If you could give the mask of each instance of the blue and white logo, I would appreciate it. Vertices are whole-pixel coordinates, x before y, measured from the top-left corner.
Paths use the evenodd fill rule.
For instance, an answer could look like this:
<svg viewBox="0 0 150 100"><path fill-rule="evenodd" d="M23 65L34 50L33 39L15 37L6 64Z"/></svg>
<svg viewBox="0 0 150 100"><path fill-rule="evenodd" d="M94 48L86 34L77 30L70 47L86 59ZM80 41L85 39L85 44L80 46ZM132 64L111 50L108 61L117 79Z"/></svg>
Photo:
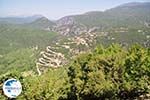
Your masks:
<svg viewBox="0 0 150 100"><path fill-rule="evenodd" d="M20 95L22 90L22 86L20 82L18 80L14 79L8 79L8 80L4 82L3 89L5 95L10 98L15 98L19 95Z"/></svg>

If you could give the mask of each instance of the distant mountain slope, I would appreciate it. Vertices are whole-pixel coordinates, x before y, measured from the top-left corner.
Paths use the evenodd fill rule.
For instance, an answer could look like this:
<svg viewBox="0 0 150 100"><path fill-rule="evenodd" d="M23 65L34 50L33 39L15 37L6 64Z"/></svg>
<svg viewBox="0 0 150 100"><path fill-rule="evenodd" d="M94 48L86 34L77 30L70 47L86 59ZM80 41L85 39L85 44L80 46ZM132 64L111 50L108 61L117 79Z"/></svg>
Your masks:
<svg viewBox="0 0 150 100"><path fill-rule="evenodd" d="M41 15L33 15L35 16L23 17L3 17L5 18L0 17L0 23L4 23L15 24L19 24L30 23L36 20L37 19L44 17Z"/></svg>
<svg viewBox="0 0 150 100"><path fill-rule="evenodd" d="M68 34L72 33L76 31L82 31L80 32L75 32L78 33L83 33L83 31L87 32L90 28L97 27L100 29L103 29L115 27L131 27L135 28L140 27L149 27L150 25L150 2L146 2L148 3L129 3L107 10L103 12L97 12L99 11L93 12L88 12L84 14L80 15L67 16L62 18L55 23L57 24L55 27L56 31L58 31L59 33L60 30L63 31L63 34Z"/></svg>
<svg viewBox="0 0 150 100"><path fill-rule="evenodd" d="M51 27L56 24L45 17L40 17L42 18L39 18L34 21L30 23L25 24L26 27L36 28L40 29L51 30Z"/></svg>
<svg viewBox="0 0 150 100"><path fill-rule="evenodd" d="M98 27L103 26L101 27L107 26L109 27L114 26L118 26L123 25L121 26L125 25L124 26L128 25L132 26L133 25L143 24L144 22L145 21L150 20L150 3L129 3L127 4L126 4L110 9L103 12L89 12L87 15L87 13L82 15L76 16L74 16L75 20L79 22L88 26L100 26ZM134 24L137 23L139 24Z"/></svg>
<svg viewBox="0 0 150 100"><path fill-rule="evenodd" d="M143 27L150 27L150 2L143 2L145 3L139 2L135 2L131 3L128 3L118 6L114 8L109 9L103 12L99 11L93 11L89 12L79 15L74 15L66 16L56 21L55 22L51 21L45 17L41 16L41 15L23 18L0 18L0 23L22 24L23 24L24 27L36 28L51 31L51 30L59 33L65 35L78 35L83 33L87 33L92 30L96 31L97 30L98 31L115 27L130 27L134 28Z"/></svg>

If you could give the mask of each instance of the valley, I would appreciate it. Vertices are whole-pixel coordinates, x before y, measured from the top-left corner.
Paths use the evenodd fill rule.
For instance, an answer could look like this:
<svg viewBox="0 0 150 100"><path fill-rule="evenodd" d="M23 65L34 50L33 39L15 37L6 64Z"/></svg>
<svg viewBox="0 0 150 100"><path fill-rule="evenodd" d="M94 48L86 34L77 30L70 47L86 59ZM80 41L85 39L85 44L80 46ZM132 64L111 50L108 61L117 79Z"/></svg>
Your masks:
<svg viewBox="0 0 150 100"><path fill-rule="evenodd" d="M18 100L32 100L30 99L37 100L72 100L70 99L79 100L89 100L86 98L88 97L95 100L106 99L110 98L115 100L120 99L128 99L139 98L143 96L141 100L145 98L149 98L150 91L150 80L149 76L150 70L150 2L144 2L142 3L128 3L103 11L93 11L82 14L66 16L54 21L52 21L42 15L36 15L28 17L18 18L13 18L9 17L5 18L0 18L0 88L3 81L10 77L14 77L21 80L24 89L23 93ZM5 100L5 96L0 96L0 99ZM31 85L34 81L36 85ZM1 87L0 92L1 94Z"/></svg>
<svg viewBox="0 0 150 100"><path fill-rule="evenodd" d="M0 53L2 60L4 55L2 55L21 48L27 49L26 48L34 49L36 53L35 59L37 59L34 67L38 69L38 73L41 69L42 72L46 70L50 67L55 68L63 66L67 64L76 55L90 51L97 46L102 45L106 47L113 43L119 44L125 47L129 47L134 44L139 44L149 48L150 44L150 36L149 23L150 25L149 18L150 18L149 11L149 3L144 3L138 5L128 6L123 5L103 12L88 12L84 14L79 15L67 16L60 19L56 21L51 21L45 17L41 15L19 19L11 18L10 19L4 18L0 20L1 44L1 49ZM24 21L28 19L31 19L26 23ZM18 20L23 23L17 23ZM125 20L128 18L130 20ZM140 5L140 9L138 6ZM132 16L130 15L132 12Z"/></svg>

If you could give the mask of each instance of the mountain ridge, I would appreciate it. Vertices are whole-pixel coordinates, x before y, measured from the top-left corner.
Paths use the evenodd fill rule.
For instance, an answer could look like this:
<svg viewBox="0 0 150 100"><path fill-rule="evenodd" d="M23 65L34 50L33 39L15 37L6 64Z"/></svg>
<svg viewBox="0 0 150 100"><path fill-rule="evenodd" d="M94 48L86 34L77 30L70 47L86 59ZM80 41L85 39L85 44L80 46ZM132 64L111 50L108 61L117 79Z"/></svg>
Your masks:
<svg viewBox="0 0 150 100"><path fill-rule="evenodd" d="M100 30L105 29L107 29L113 27L121 27L119 26L126 27L139 27L144 26L145 23L149 23L150 17L150 2L146 2L144 3L129 3L118 6L110 9L103 12L99 11L89 12L83 14L77 15L72 15L63 17L60 19L56 21L56 25L54 31L58 32L58 33L67 35L72 34L82 34L84 30L84 32L86 32L92 28L94 27L98 27ZM60 31L61 29L61 33ZM75 32L76 31L78 32ZM80 31L82 32L79 32ZM74 32L76 33L73 33Z"/></svg>
<svg viewBox="0 0 150 100"><path fill-rule="evenodd" d="M0 17L0 22L12 24L21 24L30 23L40 18L45 17L42 15L33 15L31 16L14 16L4 17Z"/></svg>
<svg viewBox="0 0 150 100"><path fill-rule="evenodd" d="M51 21L47 18L43 16L44 17L39 18L35 20L30 23L25 24L26 27L37 28L38 29L42 29L50 31L52 26L55 24L55 23Z"/></svg>

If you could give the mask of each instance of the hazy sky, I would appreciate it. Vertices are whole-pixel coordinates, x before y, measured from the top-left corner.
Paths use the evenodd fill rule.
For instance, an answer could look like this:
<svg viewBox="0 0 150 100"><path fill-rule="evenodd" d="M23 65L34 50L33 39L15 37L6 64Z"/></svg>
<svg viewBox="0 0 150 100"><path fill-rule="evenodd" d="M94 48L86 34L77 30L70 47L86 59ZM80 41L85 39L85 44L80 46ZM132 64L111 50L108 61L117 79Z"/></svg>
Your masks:
<svg viewBox="0 0 150 100"><path fill-rule="evenodd" d="M31 15L40 14L45 16L49 18L50 19L57 19L59 18L67 15L78 14L84 13L88 11L102 11L119 5L124 3L135 2L145 2L150 1L150 0L0 0L0 17L11 16L27 16Z"/></svg>

